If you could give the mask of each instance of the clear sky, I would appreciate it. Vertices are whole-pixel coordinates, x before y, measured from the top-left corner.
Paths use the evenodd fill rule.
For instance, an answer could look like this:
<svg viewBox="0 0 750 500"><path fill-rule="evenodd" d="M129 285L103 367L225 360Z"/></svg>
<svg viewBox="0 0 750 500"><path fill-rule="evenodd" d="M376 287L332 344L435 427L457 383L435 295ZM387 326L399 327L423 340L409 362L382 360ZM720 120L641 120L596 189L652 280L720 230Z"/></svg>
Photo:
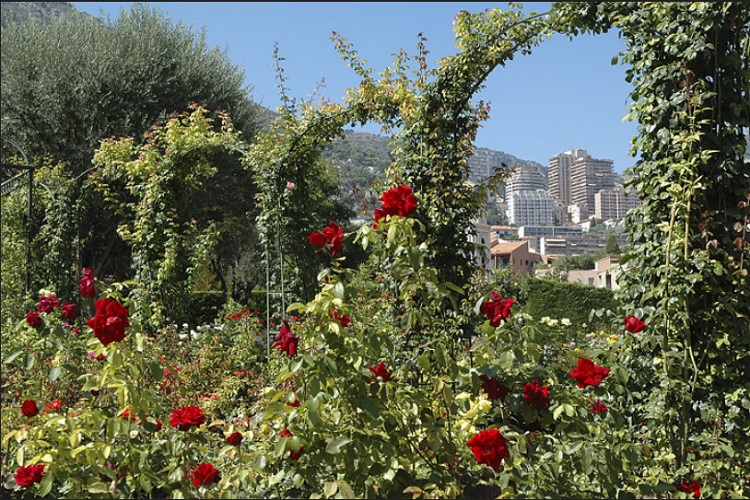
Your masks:
<svg viewBox="0 0 750 500"><path fill-rule="evenodd" d="M332 101L341 101L347 88L355 87L360 81L339 57L330 38L334 30L347 39L363 60L378 73L393 63L393 54L403 49L410 55L416 54L419 32L427 38L428 62L432 69L436 60L456 53L452 21L459 9L477 13L488 8L507 8L507 3L459 2L144 2L168 15L173 22L181 22L198 32L205 26L208 43L226 52L231 62L244 70L252 99L275 111L280 102L273 57L274 47L278 45L290 98L306 99L322 84L318 94ZM615 31L604 35L578 37L572 40L562 36L555 36L536 47L530 55L517 57L492 73L478 97L491 104L490 117L479 131L475 145L501 151L546 165L551 156L572 149L585 149L595 158L614 160L614 170L620 173L636 161L629 154L631 138L636 134L637 124L625 121L631 86L625 80L625 65L611 65L611 59L626 47ZM73 2L78 11L117 19L122 8L128 10L133 2ZM526 2L524 11L546 12L549 2ZM377 129L367 128L367 132L380 133Z"/></svg>

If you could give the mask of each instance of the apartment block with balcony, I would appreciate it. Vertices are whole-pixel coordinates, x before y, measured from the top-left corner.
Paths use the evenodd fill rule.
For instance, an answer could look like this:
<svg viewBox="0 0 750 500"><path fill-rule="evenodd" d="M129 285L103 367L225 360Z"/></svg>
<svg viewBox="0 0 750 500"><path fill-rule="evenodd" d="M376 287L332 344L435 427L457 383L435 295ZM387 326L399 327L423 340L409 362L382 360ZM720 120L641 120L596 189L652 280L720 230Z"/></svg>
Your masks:
<svg viewBox="0 0 750 500"><path fill-rule="evenodd" d="M522 191L512 192L508 198L508 206L507 215L510 223L521 226L530 225L535 226L554 225L554 204L552 199L544 189L539 189L532 191Z"/></svg>
<svg viewBox="0 0 750 500"><path fill-rule="evenodd" d="M623 219L628 211L636 207L640 204L640 200L637 194L633 192L626 194L624 188L619 185L609 189L604 189L598 192L594 195L595 217L601 220L619 220Z"/></svg>

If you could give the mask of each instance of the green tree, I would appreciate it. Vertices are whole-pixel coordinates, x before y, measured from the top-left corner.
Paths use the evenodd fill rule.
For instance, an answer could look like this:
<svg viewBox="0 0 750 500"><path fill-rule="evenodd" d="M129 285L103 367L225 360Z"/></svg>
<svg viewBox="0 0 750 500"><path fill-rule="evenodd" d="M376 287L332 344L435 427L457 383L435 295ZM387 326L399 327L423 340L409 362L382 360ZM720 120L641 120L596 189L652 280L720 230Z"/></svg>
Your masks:
<svg viewBox="0 0 750 500"><path fill-rule="evenodd" d="M620 255L620 248L615 235L611 233L605 245L604 252L605 255Z"/></svg>
<svg viewBox="0 0 750 500"><path fill-rule="evenodd" d="M55 252L63 261L92 268L96 275L122 280L129 278L131 250L114 232L124 222L107 201L84 187L94 153L101 140L111 137L139 137L154 124L163 125L173 114L187 110L191 103L199 103L212 110L229 113L236 128L248 142L257 130L255 123L260 108L249 99L250 86L246 85L244 72L230 62L225 52L208 46L204 31L197 32L182 23L175 24L161 11L137 3L114 20L84 16L66 16L43 23L9 23L3 30L1 44L1 77L2 135L20 146L32 161L39 164L44 157L62 165L57 177L68 178L65 195L76 208L75 229L59 241L62 246ZM235 161L216 160L220 171L206 186L209 196L202 204L204 215L218 223L234 216L252 224L255 201L251 176ZM70 203L65 214L54 212L54 208L38 197L33 229L37 231L46 221L73 213ZM236 253L228 256L226 247L216 263L217 276L240 275L232 269L232 262L240 262L243 249L235 246ZM61 293L68 284L45 282L46 277L35 274L32 289L44 285L55 285ZM82 240L78 263L69 241L77 236ZM2 146L4 159L16 153L5 139ZM38 182L53 184L42 176Z"/></svg>

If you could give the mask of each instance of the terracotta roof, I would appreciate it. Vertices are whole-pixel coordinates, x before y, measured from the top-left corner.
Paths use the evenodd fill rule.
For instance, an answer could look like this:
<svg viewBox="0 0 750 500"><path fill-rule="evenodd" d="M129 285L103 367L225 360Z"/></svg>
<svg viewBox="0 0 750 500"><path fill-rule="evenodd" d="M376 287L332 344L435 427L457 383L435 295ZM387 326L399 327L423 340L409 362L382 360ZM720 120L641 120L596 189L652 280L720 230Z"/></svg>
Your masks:
<svg viewBox="0 0 750 500"><path fill-rule="evenodd" d="M506 242L498 243L491 248L491 255L509 254L521 246L528 245L527 239L522 241L518 241Z"/></svg>

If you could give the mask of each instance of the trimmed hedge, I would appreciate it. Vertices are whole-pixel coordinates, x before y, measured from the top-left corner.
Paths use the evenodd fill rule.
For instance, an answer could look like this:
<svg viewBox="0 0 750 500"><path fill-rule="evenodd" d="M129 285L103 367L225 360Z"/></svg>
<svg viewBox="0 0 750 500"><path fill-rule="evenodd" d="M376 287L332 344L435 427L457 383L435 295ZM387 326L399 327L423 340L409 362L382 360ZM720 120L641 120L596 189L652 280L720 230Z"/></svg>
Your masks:
<svg viewBox="0 0 750 500"><path fill-rule="evenodd" d="M594 327L606 326L607 321L606 317L599 319L595 316L591 318L591 311L601 309L618 310L618 303L615 299L612 291L605 288L597 288L581 284L528 277L526 281L526 296L525 311L536 319L546 316L557 319L568 318L575 325L587 324Z"/></svg>

